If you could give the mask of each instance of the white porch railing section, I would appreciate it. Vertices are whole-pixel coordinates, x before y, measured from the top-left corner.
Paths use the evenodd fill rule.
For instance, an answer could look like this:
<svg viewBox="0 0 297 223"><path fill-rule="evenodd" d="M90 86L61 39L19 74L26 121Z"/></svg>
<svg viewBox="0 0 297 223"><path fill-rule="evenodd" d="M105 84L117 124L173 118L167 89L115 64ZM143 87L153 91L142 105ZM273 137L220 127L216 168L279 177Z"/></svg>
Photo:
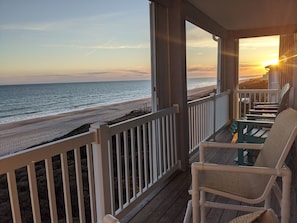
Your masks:
<svg viewBox="0 0 297 223"><path fill-rule="evenodd" d="M188 102L189 131L189 154L193 153L198 148L200 143L204 140L212 136L217 131L223 127L228 123L229 119L229 98L230 92L228 91L217 95L213 94L213 95L199 99Z"/></svg>
<svg viewBox="0 0 297 223"><path fill-rule="evenodd" d="M99 155L97 164L104 160L108 160L110 162L103 162L103 168L109 170L107 185L103 187L104 191L98 191L103 199L110 201L110 208L105 206L105 211L121 218L127 214L131 208L138 203L137 199L142 195L150 190L154 184L169 177L179 167L177 157L175 129L175 115L177 112L177 107L173 107L165 110L163 110L117 124L109 126L106 125L100 126L99 138L102 151L107 151L100 157ZM98 212L102 212L102 207L98 207Z"/></svg>
<svg viewBox="0 0 297 223"><path fill-rule="evenodd" d="M96 222L96 215L93 170L92 150L91 145L95 138L94 132L89 132L34 148L8 156L1 157L0 161L1 193L1 219L5 222L11 222L11 218L16 222L57 222L61 219L67 222Z"/></svg>
<svg viewBox="0 0 297 223"><path fill-rule="evenodd" d="M249 109L253 108L254 101L255 102L278 102L279 100L279 95L280 91L277 89L241 89L239 90L235 90L234 93L235 97L234 97L238 102L238 118L240 118L244 117L248 113Z"/></svg>
<svg viewBox="0 0 297 223"><path fill-rule="evenodd" d="M96 222L108 213L115 215L120 218L127 215L130 211L143 201L145 196L155 192L156 188L179 168L176 144L176 114L179 110L176 106L113 125L97 124L92 125L89 132L50 143L0 158L0 167L1 217L5 216L6 221L21 222L26 221L35 222L49 221L53 222ZM194 151L201 141L209 137L228 122L229 92L218 95L214 95L188 103L189 113L190 152Z"/></svg>
<svg viewBox="0 0 297 223"><path fill-rule="evenodd" d="M110 126L93 125L89 132L40 146L0 158L0 181L1 202L0 211L1 219L5 222L68 222L97 222L98 219L102 219L105 214L110 213L120 217L141 202L144 195L152 191L156 185L166 179L179 167L177 157L175 137L175 118L178 108L174 107Z"/></svg>

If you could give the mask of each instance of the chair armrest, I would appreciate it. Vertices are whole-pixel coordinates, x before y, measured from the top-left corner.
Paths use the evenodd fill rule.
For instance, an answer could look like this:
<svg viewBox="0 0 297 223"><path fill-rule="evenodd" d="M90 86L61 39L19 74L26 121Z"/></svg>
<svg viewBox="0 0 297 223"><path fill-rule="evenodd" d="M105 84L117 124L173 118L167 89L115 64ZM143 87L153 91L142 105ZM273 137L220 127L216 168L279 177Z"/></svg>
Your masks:
<svg viewBox="0 0 297 223"><path fill-rule="evenodd" d="M268 114L269 113L265 113L263 114L246 114L247 121L248 120L259 120L257 119L266 120L274 120L276 118L276 114L272 113Z"/></svg>
<svg viewBox="0 0 297 223"><path fill-rule="evenodd" d="M274 168L255 166L243 166L227 165L208 163L195 162L193 163L192 164L192 173L195 171L205 170L214 171L224 172L245 173L252 173L256 174L267 175L282 176L288 173L288 170L290 173L290 169L285 166L285 165L281 168L280 169Z"/></svg>
<svg viewBox="0 0 297 223"><path fill-rule="evenodd" d="M215 149L213 148L222 149L237 149L241 148L248 149L256 150L260 150L263 148L263 144L259 144L243 143L226 143L214 142L204 141L200 143L199 150L199 156L200 162L204 163L204 150L207 149Z"/></svg>
<svg viewBox="0 0 297 223"><path fill-rule="evenodd" d="M234 149L243 148L250 149L261 150L263 146L262 144L258 144L244 143L228 143L214 142L204 141L200 143L200 148L198 149L213 148L223 148Z"/></svg>
<svg viewBox="0 0 297 223"><path fill-rule="evenodd" d="M239 124L243 123L241 124L245 124L249 125L248 124L262 126L260 125L267 126L265 125L271 126L275 123L274 122L273 120L249 120L239 119L235 121Z"/></svg>

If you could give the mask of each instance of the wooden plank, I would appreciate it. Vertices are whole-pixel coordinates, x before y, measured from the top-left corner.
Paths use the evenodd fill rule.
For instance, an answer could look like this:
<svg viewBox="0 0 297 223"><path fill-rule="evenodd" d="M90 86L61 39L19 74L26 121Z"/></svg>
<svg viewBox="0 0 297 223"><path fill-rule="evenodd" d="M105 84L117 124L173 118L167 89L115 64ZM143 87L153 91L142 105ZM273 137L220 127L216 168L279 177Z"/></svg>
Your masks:
<svg viewBox="0 0 297 223"><path fill-rule="evenodd" d="M132 219L128 222L134 223L149 222L159 222L161 218L165 216L165 212L171 208L174 207L174 202L178 196L182 193L186 192L190 185L190 180L189 176L190 176L189 172L180 172L175 179L168 184L151 202L147 205ZM187 197L189 198L184 200L186 200L190 199L190 196Z"/></svg>

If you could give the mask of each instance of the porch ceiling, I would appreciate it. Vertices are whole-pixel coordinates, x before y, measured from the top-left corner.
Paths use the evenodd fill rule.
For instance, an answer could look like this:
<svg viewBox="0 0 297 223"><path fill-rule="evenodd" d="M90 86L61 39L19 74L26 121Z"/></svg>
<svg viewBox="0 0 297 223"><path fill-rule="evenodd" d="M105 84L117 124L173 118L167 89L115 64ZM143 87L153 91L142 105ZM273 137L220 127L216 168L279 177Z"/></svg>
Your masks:
<svg viewBox="0 0 297 223"><path fill-rule="evenodd" d="M216 23L223 28L233 33L234 36L241 37L245 37L280 34L291 33L297 32L297 15L296 17L297 4L297 0L223 0L188 0L191 4Z"/></svg>

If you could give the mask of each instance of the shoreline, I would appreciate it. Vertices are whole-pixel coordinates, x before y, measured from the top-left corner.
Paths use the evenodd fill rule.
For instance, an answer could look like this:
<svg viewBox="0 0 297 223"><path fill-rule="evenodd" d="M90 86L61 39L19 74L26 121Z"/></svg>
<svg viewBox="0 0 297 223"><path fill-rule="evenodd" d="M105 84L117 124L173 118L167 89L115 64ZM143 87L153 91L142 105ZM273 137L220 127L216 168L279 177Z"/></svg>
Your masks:
<svg viewBox="0 0 297 223"><path fill-rule="evenodd" d="M90 108L64 113L20 121L9 123L0 124L0 156L11 154L39 144L47 142L65 135L77 128L86 124L90 124L98 122L108 122L126 115L132 111L139 110L144 110L151 107L151 98L144 98L130 101L126 101L114 104ZM207 95L214 90L215 86L208 86L204 87L196 88L188 90L188 99L193 100Z"/></svg>

